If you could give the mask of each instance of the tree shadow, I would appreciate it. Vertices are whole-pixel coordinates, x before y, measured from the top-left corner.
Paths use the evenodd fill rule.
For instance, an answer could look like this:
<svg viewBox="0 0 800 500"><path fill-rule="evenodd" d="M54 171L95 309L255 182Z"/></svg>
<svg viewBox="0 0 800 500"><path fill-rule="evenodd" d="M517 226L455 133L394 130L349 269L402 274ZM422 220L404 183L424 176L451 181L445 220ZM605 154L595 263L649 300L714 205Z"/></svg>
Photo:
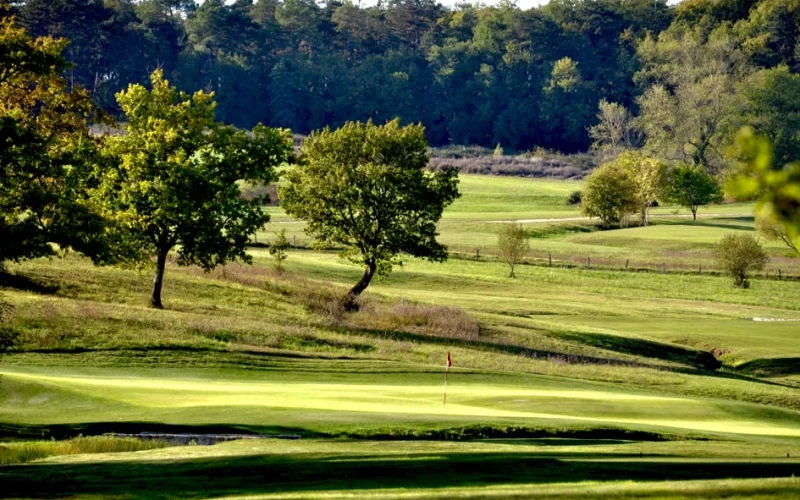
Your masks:
<svg viewBox="0 0 800 500"><path fill-rule="evenodd" d="M405 488L409 489L488 486L499 484L518 484L596 481L647 481L785 477L800 473L800 463L776 459L770 462L722 462L716 460L681 462L674 459L647 455L644 447L642 458L625 454L590 454L482 453L432 452L405 454L398 448L399 455L371 454L350 455L333 453L268 454L174 460L147 460L146 454L136 461L97 462L66 464L44 463L7 466L2 468L3 495L11 497L41 497L124 496L128 498L203 498L233 495L291 492L308 493L331 490L367 491L378 488Z"/></svg>
<svg viewBox="0 0 800 500"><path fill-rule="evenodd" d="M81 435L86 436L93 436L113 433L118 434L137 434L144 433L167 434L234 434L267 437L290 435L305 437L325 437L326 435L298 427L231 424L185 425L142 421L128 421L126 422L91 422L60 424L37 425L10 423L0 423L0 439L11 440L54 439L59 440L73 438Z"/></svg>
<svg viewBox="0 0 800 500"><path fill-rule="evenodd" d="M47 295L52 295L57 293L60 289L59 285L51 281L38 281L21 274L0 272L0 288L8 288L40 294Z"/></svg>
<svg viewBox="0 0 800 500"><path fill-rule="evenodd" d="M558 338L617 352L676 363L704 370L716 370L722 367L722 363L709 352L672 345L644 339L618 336L609 334L591 333L575 333L558 334Z"/></svg>
<svg viewBox="0 0 800 500"><path fill-rule="evenodd" d="M792 358L779 358L757 359L746 362L736 367L736 371L754 376L765 377L796 375L800 374L800 358L794 357Z"/></svg>

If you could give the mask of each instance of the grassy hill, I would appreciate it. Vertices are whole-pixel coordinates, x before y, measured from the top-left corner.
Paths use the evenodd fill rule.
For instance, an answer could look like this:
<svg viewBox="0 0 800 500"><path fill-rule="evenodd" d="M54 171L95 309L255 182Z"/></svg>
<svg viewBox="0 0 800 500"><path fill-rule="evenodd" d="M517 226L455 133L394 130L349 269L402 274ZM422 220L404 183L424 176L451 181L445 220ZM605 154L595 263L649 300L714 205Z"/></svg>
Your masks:
<svg viewBox="0 0 800 500"><path fill-rule="evenodd" d="M680 497L794 497L800 485L800 419L800 281L757 279L750 290L733 289L728 278L694 268L712 269L710 248L723 233L753 230L748 206L709 207L704 212L717 215L692 223L671 207L658 209L653 227L601 231L565 203L576 182L463 176L463 196L441 222L442 240L465 251L443 265L411 259L369 288L362 312L344 315L334 308L337 298L362 272L326 250L293 249L282 273L274 270L266 249L253 248L254 266L230 265L207 274L193 268L168 267L162 312L146 307L151 277L148 272L95 267L77 256L9 265L1 293L16 309L4 328L18 335L18 345L0 360L0 437L0 464L32 439L118 432L161 431L300 435L300 441L248 440L205 447L161 447L151 450L97 448L89 454L63 455L0 467L4 493L10 497L126 495L133 498L244 495L341 498L369 493L388 497L511 496ZM513 279L491 253L499 223L523 219L533 236L530 263ZM258 240L285 226L305 246L301 226L273 208L274 222ZM789 274L797 266L780 246L768 244L773 263ZM442 405L444 359L449 350L453 358L446 405ZM649 264L650 272L624 271L624 261ZM553 252L554 267L536 258ZM660 260L669 264L668 273L658 272ZM480 247L480 260L466 249ZM579 263L592 256L591 269Z"/></svg>

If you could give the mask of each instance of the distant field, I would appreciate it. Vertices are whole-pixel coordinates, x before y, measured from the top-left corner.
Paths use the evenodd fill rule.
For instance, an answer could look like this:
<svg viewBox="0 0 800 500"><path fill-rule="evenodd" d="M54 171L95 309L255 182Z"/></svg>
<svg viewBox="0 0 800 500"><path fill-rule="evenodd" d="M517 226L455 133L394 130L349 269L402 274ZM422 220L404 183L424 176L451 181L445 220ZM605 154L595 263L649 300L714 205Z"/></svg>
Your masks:
<svg viewBox="0 0 800 500"><path fill-rule="evenodd" d="M521 221L531 233L529 258L534 259L550 259L572 265L586 265L587 256L595 266L624 268L627 262L630 267L658 270L662 268L678 271L713 270L716 266L712 253L713 246L728 232L754 232L753 205L740 203L708 206L700 209L698 221L692 221L690 212L685 208L669 206L654 208L651 227L639 227L636 220L630 228L599 232L596 222L584 218L577 207L566 204L569 194L581 189L581 181L573 181L461 174L460 179L462 197L447 209L439 226L440 240L448 246L455 255L491 257L496 254L497 234L503 222ZM285 229L291 241L300 246L309 246L312 240L303 232L304 224L288 218L279 207L270 207L274 223L256 237L259 242L268 242L280 229ZM766 269L769 275L800 275L800 261L788 248L777 242L763 242L772 258Z"/></svg>

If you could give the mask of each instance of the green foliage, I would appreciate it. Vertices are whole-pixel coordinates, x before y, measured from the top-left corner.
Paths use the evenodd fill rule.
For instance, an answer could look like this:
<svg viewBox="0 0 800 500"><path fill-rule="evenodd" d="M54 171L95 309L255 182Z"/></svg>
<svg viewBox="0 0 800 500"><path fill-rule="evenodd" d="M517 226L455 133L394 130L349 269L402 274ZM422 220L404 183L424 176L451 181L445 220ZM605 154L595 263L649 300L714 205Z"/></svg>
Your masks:
<svg viewBox="0 0 800 500"><path fill-rule="evenodd" d="M582 200L582 192L580 191L575 191L571 193L570 194L567 199L567 205L574 206L578 206L581 204Z"/></svg>
<svg viewBox="0 0 800 500"><path fill-rule="evenodd" d="M288 256L286 251L291 246L286 236L286 229L282 228L278 233L277 239L269 244L269 254L274 258L274 265L277 270L283 270L283 261L287 259Z"/></svg>
<svg viewBox="0 0 800 500"><path fill-rule="evenodd" d="M636 80L647 89L637 100L640 108L639 122L646 138L645 145L647 149L665 159L700 166L712 172L719 172L727 166L727 159L723 156L724 148L732 142L736 131L741 124L743 97L736 85L751 72L751 68L732 35L722 29L708 37L701 26L690 28L684 25L675 25L661 34L656 38L648 36L637 48L644 67L636 74Z"/></svg>
<svg viewBox="0 0 800 500"><path fill-rule="evenodd" d="M389 273L399 254L404 253L434 261L444 261L447 256L446 248L436 241L436 225L445 207L458 198L457 173L452 169L433 173L424 171L428 161L427 148L423 127L418 125L402 127L397 119L379 127L371 123L348 123L336 130L327 129L313 134L303 142L301 149L302 163L287 174L288 185L282 189L282 205L288 214L307 221L307 230L322 246L343 246L343 256L366 267L364 276L345 298L345 305L351 307L354 299L367 287L375 273Z"/></svg>
<svg viewBox="0 0 800 500"><path fill-rule="evenodd" d="M72 90L61 74L67 63L61 56L67 41L50 38L31 39L13 18L2 18L0 22L0 262L54 254L53 242L63 248L72 248L98 259L103 257L103 246L97 237L102 230L102 222L84 202L83 193L89 170L87 164L95 152L95 141L89 136L88 121L96 114L88 93L78 88Z"/></svg>
<svg viewBox="0 0 800 500"><path fill-rule="evenodd" d="M636 151L630 151L622 154L615 160L602 165L587 178L581 198L583 213L591 217L599 217L605 226L620 223L625 223L630 215L637 213L641 215L642 225L648 225L650 208L656 200L658 191L666 166L658 160Z"/></svg>
<svg viewBox="0 0 800 500"><path fill-rule="evenodd" d="M678 164L667 172L662 183L660 196L664 201L682 206L690 209L694 220L696 220L697 209L701 206L722 201L721 187L715 178L705 171L702 167L685 164Z"/></svg>
<svg viewBox="0 0 800 500"><path fill-rule="evenodd" d="M735 287L749 288L750 284L749 280L753 272L763 270L769 258L755 237L749 234L728 234L722 238L715 249L715 255L719 264L733 279Z"/></svg>
<svg viewBox="0 0 800 500"><path fill-rule="evenodd" d="M745 128L740 131L737 141L738 150L745 161L741 172L727 183L726 190L735 197L747 199L755 197L757 201L756 210L757 214L774 220L783 226L788 236L793 240L800 238L800 161L783 165L775 165L772 145L768 138L757 135L752 128Z"/></svg>
<svg viewBox="0 0 800 500"><path fill-rule="evenodd" d="M269 182L274 178L273 168L290 159L292 143L289 131L270 129L259 125L249 134L218 123L214 118L214 95L200 91L191 96L178 91L165 80L161 71L155 71L151 78L152 91L138 84L118 94L118 103L126 115L125 135L104 137L103 160L97 169L98 186L94 193L108 219L113 222L112 238L122 259L143 265L156 256L156 276L151 304L161 308L161 286L168 252L177 246L177 264L197 265L208 271L231 260L250 260L244 249L249 237L270 219L255 200L246 200L241 195L238 181Z"/></svg>
<svg viewBox="0 0 800 500"><path fill-rule="evenodd" d="M593 141L592 147L597 150L613 156L619 155L623 151L638 145L638 131L633 117L623 105L612 103L602 99L599 103L599 110L597 116L598 123L589 129L589 134Z"/></svg>
<svg viewBox="0 0 800 500"><path fill-rule="evenodd" d="M786 229L786 227L773 219L768 217L760 216L756 218L756 229L759 234L769 241L779 241L785 245L800 257L800 239L793 238Z"/></svg>
<svg viewBox="0 0 800 500"><path fill-rule="evenodd" d="M754 74L742 87L747 99L747 111L746 120L759 133L769 138L773 143L775 163L781 166L800 157L800 75L791 72L786 65L774 68L762 70Z"/></svg>
<svg viewBox="0 0 800 500"><path fill-rule="evenodd" d="M528 236L523 226L519 223L513 222L504 225L498 235L498 246L500 259L510 265L510 272L509 277L515 278L515 266L523 260L529 251L529 247Z"/></svg>

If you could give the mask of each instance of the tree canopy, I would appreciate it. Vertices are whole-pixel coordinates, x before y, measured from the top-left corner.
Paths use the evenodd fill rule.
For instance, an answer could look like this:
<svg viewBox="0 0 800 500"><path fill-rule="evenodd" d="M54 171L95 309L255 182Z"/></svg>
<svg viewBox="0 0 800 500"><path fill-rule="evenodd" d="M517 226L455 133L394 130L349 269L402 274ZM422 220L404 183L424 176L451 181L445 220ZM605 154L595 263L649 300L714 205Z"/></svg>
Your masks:
<svg viewBox="0 0 800 500"><path fill-rule="evenodd" d="M440 262L447 258L447 248L436 240L437 232L436 225L446 207L459 197L457 174L453 169L430 173L424 170L428 161L427 144L422 125L400 126L398 119L383 125L355 122L348 123L336 130L326 129L314 133L302 142L300 163L286 174L287 185L281 188L281 204L288 214L308 222L306 231L315 237L319 245L345 248L341 255L366 268L363 277L349 292L343 302L346 309L357 308L357 298L367 287L375 275L389 272L401 253Z"/></svg>
<svg viewBox="0 0 800 500"><path fill-rule="evenodd" d="M261 209L260 200L248 200L241 197L239 181L269 182L275 179L274 167L288 161L292 154L292 139L288 131L256 126L250 134L216 122L214 118L214 94L201 91L191 95L176 90L165 78L160 70L151 75L151 90L137 84L118 94L118 102L126 117L125 134L104 137L103 158L97 169L98 185L93 194L102 206L113 232L110 236L122 257L137 263L148 263L153 256L156 260L156 273L151 301L152 306L162 308L161 291L167 257L172 248L177 248L177 264L196 265L208 270L234 259L250 260L244 249L249 237L269 220L269 215Z"/></svg>
<svg viewBox="0 0 800 500"><path fill-rule="evenodd" d="M97 236L102 232L102 222L81 196L87 180L96 145L88 130L89 120L97 115L88 93L78 88L72 89L61 73L68 65L61 55L67 45L67 41L46 37L31 39L12 16L0 19L0 265L5 260L17 260L53 254L55 244L63 248L71 247L95 258L103 258L103 244Z"/></svg>

